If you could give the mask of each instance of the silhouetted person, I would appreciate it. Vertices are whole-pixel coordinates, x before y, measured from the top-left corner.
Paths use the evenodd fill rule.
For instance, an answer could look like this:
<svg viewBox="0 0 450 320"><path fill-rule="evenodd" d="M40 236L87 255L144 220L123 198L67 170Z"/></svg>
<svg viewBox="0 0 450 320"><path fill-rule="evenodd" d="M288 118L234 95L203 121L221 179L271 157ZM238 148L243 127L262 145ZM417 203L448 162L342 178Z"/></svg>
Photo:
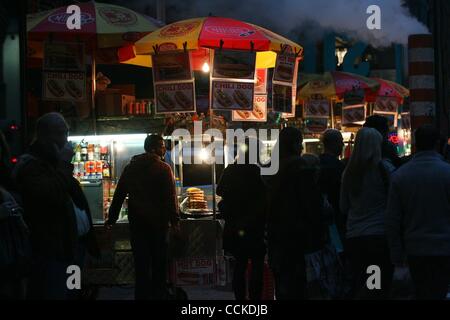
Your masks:
<svg viewBox="0 0 450 320"><path fill-rule="evenodd" d="M319 156L320 162L320 168L321 170L319 183L322 191L326 196L334 211L334 215L333 219L338 229L341 240L345 240L345 225L346 221L345 216L341 214L339 204L340 192L342 176L345 167L339 158L342 154L344 144L342 135L339 130L329 129L324 132L322 139L324 147L324 152Z"/></svg>
<svg viewBox="0 0 450 320"><path fill-rule="evenodd" d="M29 266L28 255L30 252L21 251L25 248L29 250L29 236L26 224L24 224L22 214L22 209L17 202L12 193L11 169L12 167L10 160L9 146L2 132L0 130L0 250L2 253L0 256L0 300L7 299L24 299L24 279L28 271ZM23 241L25 246L16 246ZM8 252L2 251L7 249Z"/></svg>
<svg viewBox="0 0 450 320"><path fill-rule="evenodd" d="M235 163L228 166L224 171L217 188L217 194L223 198L225 210L222 212L225 222L223 237L223 244L224 250L229 252L236 258L233 276L233 289L237 300L244 300L246 296L246 281L245 276L249 259L251 263L250 278L248 291L250 300L261 300L263 285L263 271L266 248L264 236L266 221L266 191L261 176L261 170L257 163L250 163L249 149L249 138L245 142L244 164Z"/></svg>
<svg viewBox="0 0 450 320"><path fill-rule="evenodd" d="M30 230L33 255L33 263L31 277L29 281L28 296L32 299L68 299L67 276L67 267L75 262L78 241L77 220L71 199L72 179L72 172L73 166L70 162L72 157L73 151L67 141L68 127L62 115L55 113L48 113L41 117L36 123L36 139L31 145L28 153L21 157L14 171L15 182L21 195L25 212L24 216Z"/></svg>
<svg viewBox="0 0 450 320"><path fill-rule="evenodd" d="M439 131L430 125L424 125L415 131L415 142L416 152L411 160L394 173L389 196L386 223L390 244L392 260L396 265L401 266L408 263L418 299L437 299L442 300L446 298L450 281L450 164L446 163L438 152L439 146Z"/></svg>
<svg viewBox="0 0 450 320"><path fill-rule="evenodd" d="M135 299L156 299L161 300L167 298L166 285L167 276L168 246L167 242L169 226L179 229L179 217L174 178L172 171L169 165L162 161L166 151L163 138L159 135L151 135L146 138L144 145L145 153L133 157L130 162L124 169L117 185L109 211L109 216L105 223L108 226L115 224L118 218L123 202L128 194L128 214L131 242L135 266Z"/></svg>
<svg viewBox="0 0 450 320"><path fill-rule="evenodd" d="M403 163L401 159L398 155L396 146L391 142L390 142L388 138L389 132L389 126L388 119L383 116L375 114L376 115L369 116L366 120L364 127L374 128L381 134L383 139L382 148L382 158L391 161L392 165L396 168L400 167Z"/></svg>
<svg viewBox="0 0 450 320"><path fill-rule="evenodd" d="M350 263L353 281L352 292L353 297L357 299L383 299L387 298L392 281L393 267L390 260L389 251L385 234L385 214L389 184L389 177L394 168L389 161L382 160L381 148L382 138L377 130L370 128L361 128L357 134L354 149L343 175L340 204L341 212L347 216L346 255ZM372 265L380 266L381 272L381 290L369 290L366 284L368 277L367 268Z"/></svg>
<svg viewBox="0 0 450 320"><path fill-rule="evenodd" d="M279 171L271 180L269 194L268 239L269 259L275 280L276 298L280 300L293 299L306 299L306 286L305 253L311 252L322 245L321 241L317 239L317 234L316 230L322 226L321 221L322 198L318 184L314 184L315 171L307 168L304 160L300 157L303 139L301 131L292 127L287 127L280 132L279 139L275 148L279 148L279 160L274 152L271 161L279 161Z"/></svg>

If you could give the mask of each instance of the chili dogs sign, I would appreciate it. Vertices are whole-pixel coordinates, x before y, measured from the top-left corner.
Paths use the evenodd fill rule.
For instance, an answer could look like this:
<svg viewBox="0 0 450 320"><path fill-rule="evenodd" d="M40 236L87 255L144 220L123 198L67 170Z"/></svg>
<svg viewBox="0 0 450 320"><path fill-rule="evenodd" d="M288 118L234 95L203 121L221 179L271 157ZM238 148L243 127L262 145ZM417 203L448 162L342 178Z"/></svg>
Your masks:
<svg viewBox="0 0 450 320"><path fill-rule="evenodd" d="M254 100L256 77L255 69L256 57L256 52L250 52L227 50L214 51L213 68L210 77L210 94L211 108L215 110L239 110L252 112L254 105Z"/></svg>
<svg viewBox="0 0 450 320"><path fill-rule="evenodd" d="M43 72L44 98L48 100L75 101L81 101L85 100L86 96L86 78L84 73L74 73L52 72Z"/></svg>
<svg viewBox="0 0 450 320"><path fill-rule="evenodd" d="M44 47L43 74L43 100L68 101L84 101L86 98L86 79L84 53L84 45L80 43L46 43Z"/></svg>
<svg viewBox="0 0 450 320"><path fill-rule="evenodd" d="M174 52L172 53L162 53L152 56L153 68L154 89L156 105L156 113L162 114L167 113L178 113L195 112L196 108L195 87L195 83L192 70L190 55L188 52Z"/></svg>

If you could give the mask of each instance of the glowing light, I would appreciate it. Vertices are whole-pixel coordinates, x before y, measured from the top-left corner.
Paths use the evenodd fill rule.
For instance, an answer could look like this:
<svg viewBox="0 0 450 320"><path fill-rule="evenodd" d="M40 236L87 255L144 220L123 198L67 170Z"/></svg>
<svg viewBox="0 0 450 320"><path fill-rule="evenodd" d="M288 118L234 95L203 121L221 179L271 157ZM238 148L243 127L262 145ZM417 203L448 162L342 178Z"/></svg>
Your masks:
<svg viewBox="0 0 450 320"><path fill-rule="evenodd" d="M199 153L199 158L203 161L205 161L209 159L209 156L205 148L202 148Z"/></svg>
<svg viewBox="0 0 450 320"><path fill-rule="evenodd" d="M205 73L211 72L210 71L210 67L208 63L206 62L205 62L202 67L202 71Z"/></svg>
<svg viewBox="0 0 450 320"><path fill-rule="evenodd" d="M15 163L14 164L18 162L18 159L16 157L12 157L14 158L11 158L11 163Z"/></svg>

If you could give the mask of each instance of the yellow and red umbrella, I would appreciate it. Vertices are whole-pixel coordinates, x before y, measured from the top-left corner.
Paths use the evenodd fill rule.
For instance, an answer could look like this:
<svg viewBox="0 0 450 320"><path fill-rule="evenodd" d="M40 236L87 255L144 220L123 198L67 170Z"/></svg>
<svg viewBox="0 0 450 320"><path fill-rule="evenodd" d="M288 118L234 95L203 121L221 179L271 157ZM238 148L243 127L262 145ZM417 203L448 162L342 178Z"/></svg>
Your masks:
<svg viewBox="0 0 450 320"><path fill-rule="evenodd" d="M322 75L311 75L304 77L299 86L298 97L301 100L306 100L317 97L326 98L335 98L342 99L345 93L362 89L366 93L370 95L376 93L380 86L380 84L377 80L350 73L334 71L330 72L327 72Z"/></svg>
<svg viewBox="0 0 450 320"><path fill-rule="evenodd" d="M218 48L240 50L271 51L275 51L290 50L291 52L301 54L303 50L301 46L287 39L264 28L248 23L230 18L216 17L204 17L185 20L173 23L161 28L137 41L135 45L137 54L150 54L155 52L155 50L183 50L181 49L194 50L200 48Z"/></svg>
<svg viewBox="0 0 450 320"><path fill-rule="evenodd" d="M41 41L47 39L51 33L53 39L66 39L95 40L95 44L99 48L114 47L119 47L132 44L139 39L162 26L161 23L156 20L123 7L109 4L93 2L82 3L76 4L80 7L81 15L81 28L77 29L69 30L66 23L70 14L66 13L67 7L62 7L43 12L27 15L27 30L29 39Z"/></svg>

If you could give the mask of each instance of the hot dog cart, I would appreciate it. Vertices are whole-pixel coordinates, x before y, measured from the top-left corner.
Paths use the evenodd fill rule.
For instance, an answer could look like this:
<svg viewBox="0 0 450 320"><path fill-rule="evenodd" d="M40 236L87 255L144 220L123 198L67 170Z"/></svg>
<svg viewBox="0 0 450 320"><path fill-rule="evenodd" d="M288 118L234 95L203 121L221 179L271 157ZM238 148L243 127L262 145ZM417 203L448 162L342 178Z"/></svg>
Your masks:
<svg viewBox="0 0 450 320"><path fill-rule="evenodd" d="M143 144L147 134L118 134L116 135L79 136L70 136L69 140L73 146L75 155L73 159L74 169L73 175L79 180L90 205L95 230L101 249L101 259L88 258L85 281L95 285L122 285L134 283L134 266L129 237L127 198L124 202L117 223L110 232L103 227L114 193L116 185L124 168L133 156L144 152ZM168 150L165 161L170 164L175 174L177 192L181 215L180 226L184 245L175 247L175 243L169 243L170 267L170 278L177 285L207 285L224 284L226 272L222 250L221 234L223 223L216 209L215 184L211 182L218 180L225 164L223 163L216 166L196 161L174 161L171 145L182 151L174 155L179 158L204 158L204 150L185 146L166 135L165 139ZM189 197L195 197L195 201L190 202Z"/></svg>

